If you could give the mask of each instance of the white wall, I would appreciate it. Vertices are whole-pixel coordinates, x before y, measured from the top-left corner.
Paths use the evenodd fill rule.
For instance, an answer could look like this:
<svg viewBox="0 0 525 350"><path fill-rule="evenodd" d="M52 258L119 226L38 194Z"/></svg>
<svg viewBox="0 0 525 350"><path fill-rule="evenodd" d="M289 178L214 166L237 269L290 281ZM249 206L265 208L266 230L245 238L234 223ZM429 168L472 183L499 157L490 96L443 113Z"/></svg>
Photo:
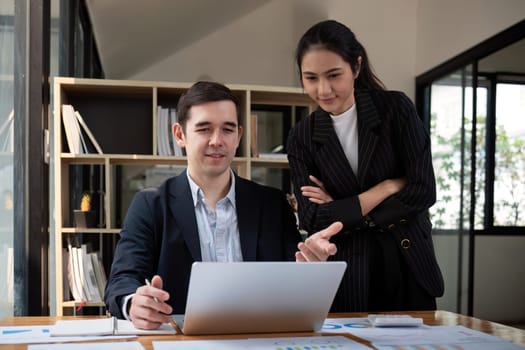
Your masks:
<svg viewBox="0 0 525 350"><path fill-rule="evenodd" d="M398 0L394 1L382 0L365 1L357 0L272 0L243 17L229 24L218 31L130 77L128 79L149 80L194 81L202 77L206 77L230 83L287 86L299 86L294 60L294 52L297 41L307 28L319 21L331 18L341 21L351 28L368 51L371 61L377 73L387 86L393 89L403 90L413 96L416 35L416 0Z"/></svg>
<svg viewBox="0 0 525 350"><path fill-rule="evenodd" d="M489 236L485 237L477 237L475 246L474 297L474 315L481 318L502 322L508 322L525 321L525 258L523 254L525 250L525 237L502 237Z"/></svg>
<svg viewBox="0 0 525 350"><path fill-rule="evenodd" d="M204 77L230 83L287 86L299 86L296 69L293 60L295 46L302 33L310 26L318 21L330 18L343 22L351 28L368 51L369 57L378 75L389 88L403 91L413 98L415 77L525 18L525 0L398 0L394 1L388 0L272 0L262 6L180 51L137 73L125 78L141 80L194 81Z"/></svg>
<svg viewBox="0 0 525 350"><path fill-rule="evenodd" d="M525 18L525 0L460 0L418 0L417 25L416 76L438 65L472 47L509 27Z"/></svg>

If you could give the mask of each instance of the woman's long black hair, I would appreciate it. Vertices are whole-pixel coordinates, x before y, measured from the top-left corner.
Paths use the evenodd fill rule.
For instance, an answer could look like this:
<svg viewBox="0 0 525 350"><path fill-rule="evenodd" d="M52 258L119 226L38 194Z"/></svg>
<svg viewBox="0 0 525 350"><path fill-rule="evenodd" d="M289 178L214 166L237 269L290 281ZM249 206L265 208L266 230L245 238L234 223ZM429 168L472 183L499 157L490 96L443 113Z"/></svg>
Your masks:
<svg viewBox="0 0 525 350"><path fill-rule="evenodd" d="M349 63L354 73L359 71L358 77L355 81L355 88L368 89L385 90L385 86L377 76L375 75L369 62L366 50L356 38L355 34L346 26L334 20L326 20L316 24L306 31L301 38L298 43L296 51L296 60L299 70L299 77L302 83L302 73L301 66L304 55L309 51L313 49L326 49L340 55L345 61ZM361 65L358 61L359 56L361 57Z"/></svg>

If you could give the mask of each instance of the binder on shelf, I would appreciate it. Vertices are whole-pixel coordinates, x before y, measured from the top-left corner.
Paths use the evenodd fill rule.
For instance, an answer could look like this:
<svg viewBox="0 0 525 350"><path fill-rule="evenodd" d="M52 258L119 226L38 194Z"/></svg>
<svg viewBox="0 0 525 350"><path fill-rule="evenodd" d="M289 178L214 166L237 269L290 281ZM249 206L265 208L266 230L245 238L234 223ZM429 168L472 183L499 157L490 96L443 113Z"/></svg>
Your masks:
<svg viewBox="0 0 525 350"><path fill-rule="evenodd" d="M157 111L157 151L158 155L162 156L166 156L170 155L169 148L168 134L166 130L166 126L168 123L168 119L167 110L161 106L158 106Z"/></svg>
<svg viewBox="0 0 525 350"><path fill-rule="evenodd" d="M63 273L62 277L63 295L62 294L63 300L69 300L71 295L73 294L69 283L69 274L68 274L70 266L69 256L70 256L68 248L66 247L67 248L62 248L62 271L64 271L67 273Z"/></svg>
<svg viewBox="0 0 525 350"><path fill-rule="evenodd" d="M96 139L89 128L87 124L82 117L78 111L75 111L75 116L89 138L95 149L99 154L103 154L103 152L101 148ZM85 148L86 152L86 153L90 153L87 150L87 146ZM82 138L82 134L81 132L81 136ZM84 147L85 145L85 143L84 142Z"/></svg>
<svg viewBox="0 0 525 350"><path fill-rule="evenodd" d="M77 248L73 246L71 242L68 239L68 250L69 254L68 261L68 276L70 288L73 298L76 301L81 302L86 300L85 296L84 296L79 273L78 262Z"/></svg>
<svg viewBox="0 0 525 350"><path fill-rule="evenodd" d="M93 252L89 254L92 261L94 273L95 275L96 283L98 287L101 298L103 298L105 289L107 282L107 280L102 261L99 252Z"/></svg>
<svg viewBox="0 0 525 350"><path fill-rule="evenodd" d="M87 244L81 244L81 252L83 263L84 270L83 268L85 283L86 287L87 285L88 297L89 301L97 302L101 302L102 299L95 275L94 268L91 257L88 252Z"/></svg>
<svg viewBox="0 0 525 350"><path fill-rule="evenodd" d="M64 104L62 107L62 115L63 123L69 150L69 153L75 154L79 154L83 153L80 137L80 130L73 106Z"/></svg>
<svg viewBox="0 0 525 350"><path fill-rule="evenodd" d="M83 118L78 111L75 111L72 105L63 104L62 107L62 115L65 133L70 153L77 154L86 154L90 152L82 131L83 129L97 153L103 154L102 150L96 139Z"/></svg>
<svg viewBox="0 0 525 350"><path fill-rule="evenodd" d="M171 155L178 156L183 156L183 151L177 143L173 131L173 125L177 122L177 118L176 109L172 108L165 108L161 106L158 106L157 111L157 154L163 156L167 156Z"/></svg>
<svg viewBox="0 0 525 350"><path fill-rule="evenodd" d="M101 302L103 298L106 281L106 277L98 252L87 252L90 250L87 244L83 244L79 247L74 246L68 239L67 273L68 285L74 300L78 302ZM66 295L64 299L69 299Z"/></svg>

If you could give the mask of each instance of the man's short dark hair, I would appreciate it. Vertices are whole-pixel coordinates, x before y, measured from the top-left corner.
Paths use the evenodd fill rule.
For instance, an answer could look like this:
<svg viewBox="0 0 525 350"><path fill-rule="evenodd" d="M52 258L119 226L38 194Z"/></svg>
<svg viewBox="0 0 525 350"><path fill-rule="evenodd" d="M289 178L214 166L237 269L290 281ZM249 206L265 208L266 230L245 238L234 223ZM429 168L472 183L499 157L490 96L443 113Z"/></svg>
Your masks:
<svg viewBox="0 0 525 350"><path fill-rule="evenodd" d="M180 98L177 107L177 118L178 122L182 127L185 130L186 123L190 116L189 112L192 106L198 105L209 102L228 100L233 102L236 108L237 120L238 125L240 125L240 120L239 101L229 88L222 84L216 82L204 81L199 81L192 85Z"/></svg>

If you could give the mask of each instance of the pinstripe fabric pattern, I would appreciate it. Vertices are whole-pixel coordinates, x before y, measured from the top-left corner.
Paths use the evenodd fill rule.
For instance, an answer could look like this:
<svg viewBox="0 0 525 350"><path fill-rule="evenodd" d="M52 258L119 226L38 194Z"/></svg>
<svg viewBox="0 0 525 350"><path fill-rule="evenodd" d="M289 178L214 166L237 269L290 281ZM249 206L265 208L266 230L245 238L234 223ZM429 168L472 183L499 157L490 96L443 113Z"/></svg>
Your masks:
<svg viewBox="0 0 525 350"><path fill-rule="evenodd" d="M298 201L300 226L311 234L338 220L344 222L344 229L334 240L338 246L338 253L332 259L349 261L349 266L331 311L366 311L368 304L369 264L369 240L367 234L369 229L362 215L357 195L386 179L405 176L409 183L402 191L386 199L369 214L377 225L376 229L392 232L399 244L402 253L420 285L432 296L442 296L444 288L442 276L435 257L431 235L431 224L428 217L428 209L435 201L435 180L432 166L429 137L424 129L411 101L402 92L386 91L363 91L355 90L358 119L359 160L358 173L354 174L338 140L329 115L320 108L290 131L287 148L295 194ZM314 175L324 183L326 189L335 201L318 206L301 195L300 186L311 185L308 175ZM411 244L407 249L401 248L401 242L406 239Z"/></svg>

